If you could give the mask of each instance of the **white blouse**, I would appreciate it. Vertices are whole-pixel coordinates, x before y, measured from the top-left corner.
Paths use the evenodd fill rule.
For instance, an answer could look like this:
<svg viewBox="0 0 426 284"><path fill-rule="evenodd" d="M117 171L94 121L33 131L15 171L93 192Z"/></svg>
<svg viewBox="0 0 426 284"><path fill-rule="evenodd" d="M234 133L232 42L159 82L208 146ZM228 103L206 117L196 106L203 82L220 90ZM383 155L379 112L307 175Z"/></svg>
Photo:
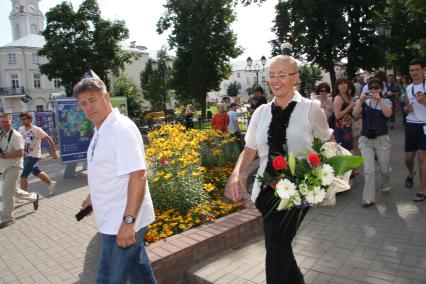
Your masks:
<svg viewBox="0 0 426 284"><path fill-rule="evenodd" d="M297 101L297 104L292 112L286 134L287 140L288 151L297 156L309 152L314 138L318 138L324 141L329 140L334 131L329 128L326 116L321 108L319 103L303 97L296 90L292 101ZM260 160L260 165L256 176L263 175L267 164L268 158L269 147L267 143L268 131L272 117L271 108L272 102L259 106L254 112L249 124L247 132L245 136L246 147L257 150ZM251 199L254 203L260 191L261 183L256 179L253 186Z"/></svg>

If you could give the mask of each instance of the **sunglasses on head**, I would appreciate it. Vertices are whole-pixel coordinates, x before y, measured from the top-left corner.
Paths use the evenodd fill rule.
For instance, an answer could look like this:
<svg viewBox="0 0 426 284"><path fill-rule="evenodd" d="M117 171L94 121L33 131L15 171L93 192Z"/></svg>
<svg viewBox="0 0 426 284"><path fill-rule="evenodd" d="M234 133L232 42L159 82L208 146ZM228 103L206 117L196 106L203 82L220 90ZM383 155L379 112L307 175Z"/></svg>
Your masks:
<svg viewBox="0 0 426 284"><path fill-rule="evenodd" d="M378 90L376 89L380 89L382 88L378 85L373 85L369 87L369 90L374 90L372 89Z"/></svg>

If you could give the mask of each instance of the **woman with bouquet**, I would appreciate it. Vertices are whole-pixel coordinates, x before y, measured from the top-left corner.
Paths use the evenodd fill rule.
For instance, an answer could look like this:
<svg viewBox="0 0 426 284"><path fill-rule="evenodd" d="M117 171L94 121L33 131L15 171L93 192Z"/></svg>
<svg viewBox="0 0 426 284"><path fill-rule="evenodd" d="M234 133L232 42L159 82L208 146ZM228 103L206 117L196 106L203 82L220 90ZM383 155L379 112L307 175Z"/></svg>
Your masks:
<svg viewBox="0 0 426 284"><path fill-rule="evenodd" d="M240 200L240 192L243 188L239 175L258 154L260 159L260 164L258 172L258 177L267 173L274 174L277 169L286 166L284 161L271 163L273 156L281 155L285 156L289 152L297 156L310 151L314 138L318 138L325 142L331 138L333 131L329 129L326 116L318 103L303 97L295 90L295 86L298 82L299 76L297 62L292 56L278 55L271 59L269 75L269 85L274 96L272 102L259 106L253 114L245 137L246 145L238 160L229 182L229 190L233 200ZM271 186L256 180L253 187L252 200L263 216L266 252L266 278L268 284L283 283L304 283L303 276L298 267L292 251L291 243L299 226L308 210L308 206L298 206L288 210L277 211L277 205L279 198L275 196L275 191ZM283 147L284 143L288 147Z"/></svg>
<svg viewBox="0 0 426 284"><path fill-rule="evenodd" d="M391 171L390 164L390 155L391 143L388 134L388 130L387 123L388 119L392 114L392 104L390 100L382 98L383 82L374 78L369 81L368 86L369 93L363 93L357 101L356 105L353 111L354 116L362 114L363 123L361 133L359 140L359 147L364 158L364 185L362 199L362 206L367 207L373 205L375 201L375 156L379 164L382 175L382 193L389 193L391 189L390 182L390 175Z"/></svg>

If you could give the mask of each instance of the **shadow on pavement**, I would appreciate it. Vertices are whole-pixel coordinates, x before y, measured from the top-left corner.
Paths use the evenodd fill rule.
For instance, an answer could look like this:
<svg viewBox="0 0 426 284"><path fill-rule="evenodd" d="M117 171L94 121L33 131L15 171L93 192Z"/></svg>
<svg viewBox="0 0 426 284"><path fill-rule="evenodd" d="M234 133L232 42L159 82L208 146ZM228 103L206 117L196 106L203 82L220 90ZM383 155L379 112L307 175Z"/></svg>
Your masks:
<svg viewBox="0 0 426 284"><path fill-rule="evenodd" d="M79 275L79 280L75 283L84 284L91 284L96 282L96 275L99 258L100 248L100 235L98 232L92 239L89 243L86 249L86 253L84 261L84 266L83 270Z"/></svg>

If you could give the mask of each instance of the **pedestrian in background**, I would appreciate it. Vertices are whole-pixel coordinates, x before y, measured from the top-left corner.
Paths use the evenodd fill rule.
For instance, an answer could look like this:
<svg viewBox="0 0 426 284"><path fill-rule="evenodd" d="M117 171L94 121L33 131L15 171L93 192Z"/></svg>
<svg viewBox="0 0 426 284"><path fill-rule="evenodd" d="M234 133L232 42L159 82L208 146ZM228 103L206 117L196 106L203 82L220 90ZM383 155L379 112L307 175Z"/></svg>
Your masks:
<svg viewBox="0 0 426 284"><path fill-rule="evenodd" d="M218 112L212 117L211 126L212 124L213 128L226 132L228 131L228 127L230 120L230 119L227 113L226 114L225 106L223 103L219 103L217 104L217 108Z"/></svg>
<svg viewBox="0 0 426 284"><path fill-rule="evenodd" d="M87 152L89 194L82 204L82 209L92 204L97 228L101 235L101 249L100 258L96 283L157 283L146 252L143 240L147 226L153 222L155 217L147 180L145 155L142 137L135 123L127 117L119 113L118 109L113 109L110 100L110 96L103 81L96 78L84 78L74 88L74 95L87 118L94 124L94 134Z"/></svg>
<svg viewBox="0 0 426 284"><path fill-rule="evenodd" d="M35 193L30 193L26 191L16 188L16 184L23 167L24 145L24 141L22 135L17 131L12 128L12 116L9 114L2 114L0 116L0 124L1 128L0 137L0 171L2 175L2 180L3 184L2 189L2 198L3 206L1 218L0 229L8 226L14 223L15 221L13 214L15 203L15 197L32 202L34 210L38 210L39 204L39 195Z"/></svg>
<svg viewBox="0 0 426 284"><path fill-rule="evenodd" d="M413 59L409 64L409 70L413 83L406 87L406 92L408 103L405 108L407 114L405 132L405 163L409 173L405 181L405 185L408 189L413 187L413 181L415 174L414 165L416 154L418 155L420 177L420 181L416 195L412 201L420 202L426 200L426 129L425 125L426 119L426 80L424 79L426 72L426 65L424 60L420 59Z"/></svg>
<svg viewBox="0 0 426 284"><path fill-rule="evenodd" d="M190 129L194 128L193 117L195 113L195 109L193 105L192 104L188 104L185 109L184 118L185 122L185 126L187 130Z"/></svg>
<svg viewBox="0 0 426 284"><path fill-rule="evenodd" d="M346 149L350 151L353 149L352 120L352 111L355 104L353 97L350 91L350 87L351 83L347 79L341 78L336 80L335 86L334 109L336 120L334 131L334 135L336 142L340 144Z"/></svg>
<svg viewBox="0 0 426 284"><path fill-rule="evenodd" d="M364 158L364 185L362 197L362 206L367 207L375 204L375 167L376 169L375 159L377 158L382 178L382 184L381 188L383 193L389 193L391 189L390 182L390 175L391 171L390 164L390 157L391 143L388 134L387 121L392 113L392 104L390 100L384 98L382 93L383 85L381 81L377 79L373 79L368 82L369 94L362 93L353 110L353 116L362 115L362 125L361 136L359 139L359 145L361 153Z"/></svg>
<svg viewBox="0 0 426 284"><path fill-rule="evenodd" d="M401 75L401 77L399 81L400 93L400 107L402 114L402 124L404 128L406 124L406 119L407 113L405 109L405 107L408 103L408 101L406 93L406 89L411 82L411 81L408 75Z"/></svg>
<svg viewBox="0 0 426 284"><path fill-rule="evenodd" d="M48 185L49 195L53 194L56 186L56 181L51 180L49 176L44 172L40 170L38 163L41 158L41 140L46 138L51 150L51 157L54 159L58 158L55 144L52 138L41 128L32 124L32 114L29 112L20 113L20 118L23 125L19 129L20 134L23 136L25 145L24 150L24 167L21 176L21 180L20 184L22 189L28 191L28 178L31 172L35 176L36 176Z"/></svg>
<svg viewBox="0 0 426 284"><path fill-rule="evenodd" d="M229 110L227 113L229 117L228 132L235 138L241 152L243 149L243 144L241 140L241 135L238 118L237 109L237 104L235 103L231 103Z"/></svg>
<svg viewBox="0 0 426 284"><path fill-rule="evenodd" d="M327 118L328 123L330 128L334 129L335 125L335 123L334 108L333 103L330 98L330 90L331 92L330 86L326 83L320 83L316 88L316 92L317 98L320 102L320 105L324 112Z"/></svg>

